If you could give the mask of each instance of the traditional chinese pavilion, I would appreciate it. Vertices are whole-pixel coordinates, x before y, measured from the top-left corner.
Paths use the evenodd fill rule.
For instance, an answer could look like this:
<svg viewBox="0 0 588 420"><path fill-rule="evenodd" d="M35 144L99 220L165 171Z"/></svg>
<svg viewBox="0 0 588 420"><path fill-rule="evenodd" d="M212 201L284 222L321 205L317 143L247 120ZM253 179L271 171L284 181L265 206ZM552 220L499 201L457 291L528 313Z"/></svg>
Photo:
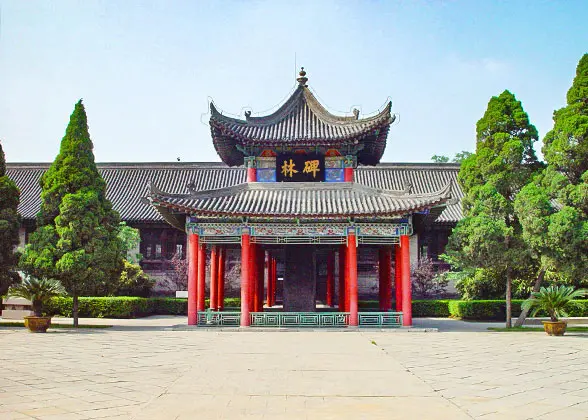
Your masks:
<svg viewBox="0 0 588 420"><path fill-rule="evenodd" d="M188 325L282 326L287 325L339 326L398 325L411 326L410 237L418 226L438 216L451 196L450 183L433 193L413 194L409 185L400 191L378 189L354 181L354 172L359 165L377 165L384 154L389 129L395 118L391 111L391 102L375 116L361 118L356 109L351 116L334 116L320 104L308 87L306 74L303 68L299 75L297 88L288 100L271 115L256 117L246 111L244 120L225 116L211 103L210 127L214 146L222 161L229 166L244 166L247 182L213 190L203 190L193 187L188 194L165 193L152 182L148 199L167 222L188 234L189 279L188 284ZM380 312L358 312L358 247L377 248L378 259ZM223 312L225 258L227 248L241 248L241 306L239 312ZM331 310L318 312L316 305L317 261L324 258L327 262L326 304ZM278 259L283 267L283 311L276 310L276 268ZM210 309L205 309L207 247L210 247ZM392 308L392 265L395 273L394 283L396 307Z"/></svg>

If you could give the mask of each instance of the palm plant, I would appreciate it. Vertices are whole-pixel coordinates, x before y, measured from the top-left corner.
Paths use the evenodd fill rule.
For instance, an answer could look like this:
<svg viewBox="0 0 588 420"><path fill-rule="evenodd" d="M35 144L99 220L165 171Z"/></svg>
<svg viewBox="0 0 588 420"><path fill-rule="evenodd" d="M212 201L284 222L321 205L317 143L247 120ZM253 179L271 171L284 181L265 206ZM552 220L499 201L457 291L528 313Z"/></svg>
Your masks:
<svg viewBox="0 0 588 420"><path fill-rule="evenodd" d="M13 286L9 289L8 294L11 297L22 297L32 302L33 311L35 316L40 317L42 314L43 307L52 297L62 295L66 293L64 288L58 280L43 278L37 278L29 276L24 278L20 284Z"/></svg>
<svg viewBox="0 0 588 420"><path fill-rule="evenodd" d="M580 298L588 295L588 289L580 289L576 290L571 286L565 286L557 286L541 287L539 292L533 292L529 298L522 303L522 308L531 312L531 316L535 316L538 312L543 310L549 314L552 322L557 322L560 317L568 317L567 311L571 306L575 305L574 299Z"/></svg>

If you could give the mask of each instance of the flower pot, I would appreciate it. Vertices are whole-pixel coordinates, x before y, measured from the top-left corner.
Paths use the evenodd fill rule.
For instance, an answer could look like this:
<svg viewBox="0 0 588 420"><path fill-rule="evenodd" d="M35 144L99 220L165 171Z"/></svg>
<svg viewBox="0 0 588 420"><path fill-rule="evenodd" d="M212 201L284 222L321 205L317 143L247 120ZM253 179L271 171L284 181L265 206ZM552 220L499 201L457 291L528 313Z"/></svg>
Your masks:
<svg viewBox="0 0 588 420"><path fill-rule="evenodd" d="M51 317L46 317L28 316L24 318L24 325L28 328L30 332L37 333L45 333L51 324Z"/></svg>
<svg viewBox="0 0 588 420"><path fill-rule="evenodd" d="M565 321L555 321L557 322L549 321L542 321L544 328L545 331L548 335L553 336L563 336L566 330L567 324Z"/></svg>

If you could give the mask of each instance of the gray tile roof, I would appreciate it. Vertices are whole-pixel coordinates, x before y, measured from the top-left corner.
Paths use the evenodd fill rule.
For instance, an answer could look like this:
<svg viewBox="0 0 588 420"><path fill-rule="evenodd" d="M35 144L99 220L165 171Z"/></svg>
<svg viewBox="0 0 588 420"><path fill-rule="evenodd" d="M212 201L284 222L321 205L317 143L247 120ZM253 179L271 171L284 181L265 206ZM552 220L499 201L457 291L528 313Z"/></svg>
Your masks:
<svg viewBox="0 0 588 420"><path fill-rule="evenodd" d="M97 167L107 182L107 195L123 219L130 222L163 222L162 216L147 202L142 199L148 195L147 185L150 181L164 191L174 194L188 194L187 184L193 182L196 190L212 190L237 185L246 181L245 170L241 167L230 168L221 163L186 163L182 162L164 163L144 162L146 163L99 163ZM373 188L387 190L403 190L411 185L410 190L416 194L432 193L451 183L451 196L461 201L463 195L457 183L458 164L434 164L386 163L373 167L360 167L355 171L356 183ZM7 173L17 184L21 191L21 200L19 211L25 219L33 220L40 207L40 194L39 179L51 164L45 163L7 163ZM454 223L462 218L460 202L448 205L436 221L438 223Z"/></svg>
<svg viewBox="0 0 588 420"><path fill-rule="evenodd" d="M347 146L353 148L360 142L364 147L358 154L359 163L374 165L379 162L383 154L390 125L396 117L391 114L391 103L389 102L383 111L374 116L359 119L358 114L353 116L336 116L327 111L318 101L307 86L301 85L279 109L270 115L261 117L253 117L247 114L245 120L228 117L220 113L212 102L210 106L211 112L210 125L214 145L221 159L230 166L242 165L244 155L240 148L244 146L276 147L280 145L293 146L305 146L343 149Z"/></svg>
<svg viewBox="0 0 588 420"><path fill-rule="evenodd" d="M377 189L356 183L245 183L230 187L205 191L197 191L187 194L167 194L152 184L148 198L157 207L170 208L206 216L229 216L233 217L250 216L266 216L274 218L309 217L327 218L333 216L358 217L381 216L399 216L441 205L451 198L451 184L446 184L444 188L433 193L413 194L406 191L393 191Z"/></svg>

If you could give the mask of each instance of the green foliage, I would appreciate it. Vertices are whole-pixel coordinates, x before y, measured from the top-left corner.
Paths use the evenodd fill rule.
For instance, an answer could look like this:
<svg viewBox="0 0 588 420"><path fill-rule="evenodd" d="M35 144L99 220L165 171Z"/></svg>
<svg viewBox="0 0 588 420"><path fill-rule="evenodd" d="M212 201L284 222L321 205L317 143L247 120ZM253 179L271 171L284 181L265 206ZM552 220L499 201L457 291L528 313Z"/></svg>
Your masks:
<svg viewBox="0 0 588 420"><path fill-rule="evenodd" d="M119 283L115 294L119 296L131 296L148 297L150 294L155 282L146 275L138 264L134 264L124 259L124 267L122 271Z"/></svg>
<svg viewBox="0 0 588 420"><path fill-rule="evenodd" d="M515 202L515 210L522 224L524 240L540 259L542 268L560 273L568 282L578 286L588 286L588 214L588 54L584 54L578 65L575 79L567 95L568 101L567 106L554 112L554 128L545 136L543 150L547 165L546 169L521 191Z"/></svg>
<svg viewBox="0 0 588 420"><path fill-rule="evenodd" d="M571 184L578 184L584 174L588 169L588 54L584 54L577 67L573 83L567 94L567 106L554 112L554 127L545 137L542 151L547 162L559 172L565 174Z"/></svg>
<svg viewBox="0 0 588 420"><path fill-rule="evenodd" d="M436 163L445 163L449 162L449 157L441 155L433 155L431 158L432 161Z"/></svg>
<svg viewBox="0 0 588 420"><path fill-rule="evenodd" d="M19 243L19 236L20 218L17 209L19 203L20 193L15 183L6 175L5 156L0 143L0 296L6 292L9 286L16 283L19 278L14 269L17 262L17 254L14 249Z"/></svg>
<svg viewBox="0 0 588 420"><path fill-rule="evenodd" d="M496 97L492 97L484 115L477 123L477 136L476 153L466 157L462 162L458 178L465 194L462 205L465 217L457 224L450 237L444 258L455 268L468 271L472 275L461 283L462 291L479 289L475 292L466 292L463 297L480 296L485 288L491 294L501 288L496 284L473 285L477 280L486 279L489 270L495 273L494 278L504 279L507 286L503 290L510 291L510 285L517 274L528 273L528 267L537 265L529 248L522 239L522 229L514 209L514 200L519 191L524 187L541 167L532 148L538 137L537 130L531 123L520 102L508 90ZM530 281L532 276L524 280Z"/></svg>
<svg viewBox="0 0 588 420"><path fill-rule="evenodd" d="M506 300L473 300L469 301L457 300L455 301L449 301L449 311L451 317L469 320L491 320L500 321L505 319L506 305ZM523 300L512 300L512 312L515 317L520 313L520 306Z"/></svg>
<svg viewBox="0 0 588 420"><path fill-rule="evenodd" d="M89 134L86 113L81 100L76 104L60 146L60 152L51 166L42 177L40 182L42 190L41 195L42 204L38 218L38 225L42 226L54 223L54 219L59 215L59 209L65 196L72 193L92 191L99 195L98 200L107 203L105 198L106 192L106 185L96 168L92 144Z"/></svg>
<svg viewBox="0 0 588 420"><path fill-rule="evenodd" d="M472 153L467 151L463 151L455 154L454 158L450 161L453 163L460 163L472 155ZM447 156L441 155L433 155L431 158L432 162L439 163L448 163L451 159Z"/></svg>
<svg viewBox="0 0 588 420"><path fill-rule="evenodd" d="M412 302L412 313L413 317L450 317L449 308L449 300L416 300Z"/></svg>
<svg viewBox="0 0 588 420"><path fill-rule="evenodd" d="M140 253L133 252L139 247L140 241L140 233L139 229L133 228L127 225L126 226L126 222L120 222L119 227L118 237L122 244L122 249L126 256L126 260L134 264L138 264L143 257Z"/></svg>
<svg viewBox="0 0 588 420"><path fill-rule="evenodd" d="M466 159L470 157L473 153L472 153L468 151L463 151L455 154L454 158L452 160L453 163L460 163L464 161Z"/></svg>
<svg viewBox="0 0 588 420"><path fill-rule="evenodd" d="M79 297L79 317L107 318L130 318L154 315L187 315L187 299L167 298L120 297ZM45 307L46 314L68 317L72 316L73 301L71 297L59 297L52 299ZM240 308L240 298L225 298L225 308ZM208 307L208 300L205 305Z"/></svg>
<svg viewBox="0 0 588 420"><path fill-rule="evenodd" d="M530 298L523 302L522 308L531 311L531 316L535 316L540 310L548 313L552 321L556 322L561 317L569 316L568 310L570 307L577 306L577 303L573 300L588 295L588 290L582 289L574 290L573 286L555 286L543 287L537 292L533 292Z"/></svg>
<svg viewBox="0 0 588 420"><path fill-rule="evenodd" d="M153 300L139 297L79 297L79 317L106 318L128 318L146 316L155 314L155 309L157 302ZM70 297L53 298L44 310L51 316L57 315L67 317L72 317L73 311L73 299Z"/></svg>
<svg viewBox="0 0 588 420"><path fill-rule="evenodd" d="M27 276L22 281L20 284L9 287L8 295L12 297L19 297L31 301L34 312L36 316L41 316L44 307L53 297L65 294L65 290L60 282L54 279L38 278Z"/></svg>
<svg viewBox="0 0 588 420"><path fill-rule="evenodd" d="M504 296L505 290L505 283L501 273L491 269L478 268L473 270L464 271L455 284L456 289L463 300L494 299Z"/></svg>
<svg viewBox="0 0 588 420"><path fill-rule="evenodd" d="M106 185L99 173L94 162L93 147L88 131L87 118L81 99L75 106L57 157L49 169L41 178L41 209L38 215L38 228L30 238L30 242L25 249L20 261L21 270L34 276L59 279L70 294L75 298L80 295L89 294L109 294L115 290L123 267L124 248L119 237L119 215L112 208L111 204L106 198Z"/></svg>

